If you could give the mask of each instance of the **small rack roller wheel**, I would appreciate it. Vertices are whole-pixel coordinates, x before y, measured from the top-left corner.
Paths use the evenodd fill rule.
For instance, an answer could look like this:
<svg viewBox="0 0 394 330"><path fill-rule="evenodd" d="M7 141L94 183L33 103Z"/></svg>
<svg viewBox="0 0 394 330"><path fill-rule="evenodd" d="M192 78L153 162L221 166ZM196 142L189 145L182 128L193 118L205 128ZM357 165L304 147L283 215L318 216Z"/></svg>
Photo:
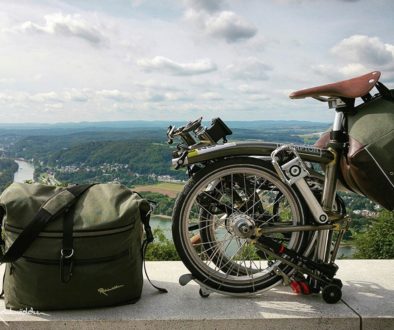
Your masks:
<svg viewBox="0 0 394 330"><path fill-rule="evenodd" d="M332 278L331 284L337 285L338 287L342 288L343 286L343 284L341 280L336 278L334 278L333 280Z"/></svg>
<svg viewBox="0 0 394 330"><path fill-rule="evenodd" d="M322 289L322 295L323 299L326 303L333 304L337 303L341 298L342 296L341 288L337 285L333 284L329 284Z"/></svg>
<svg viewBox="0 0 394 330"><path fill-rule="evenodd" d="M199 291L199 295L203 298L208 298L210 294L205 292L200 288Z"/></svg>

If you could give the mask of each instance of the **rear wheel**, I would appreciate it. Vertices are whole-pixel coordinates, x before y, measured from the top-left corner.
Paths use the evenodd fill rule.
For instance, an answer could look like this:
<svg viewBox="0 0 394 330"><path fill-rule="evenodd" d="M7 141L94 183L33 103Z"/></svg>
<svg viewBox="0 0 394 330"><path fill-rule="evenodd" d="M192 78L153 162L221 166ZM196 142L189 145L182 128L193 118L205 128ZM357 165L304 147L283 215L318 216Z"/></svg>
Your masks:
<svg viewBox="0 0 394 330"><path fill-rule="evenodd" d="M197 280L215 290L232 293L258 292L280 283L281 277L275 274L275 270L278 266L285 274L291 272L292 268L258 250L254 244L259 228L304 225L306 221L301 203L295 191L282 182L270 168L268 163L252 158L233 158L216 162L204 168L193 176L179 195L173 212L173 237L176 248L183 262ZM269 236L292 250L303 253L308 245L308 232L291 232L289 233L274 233Z"/></svg>

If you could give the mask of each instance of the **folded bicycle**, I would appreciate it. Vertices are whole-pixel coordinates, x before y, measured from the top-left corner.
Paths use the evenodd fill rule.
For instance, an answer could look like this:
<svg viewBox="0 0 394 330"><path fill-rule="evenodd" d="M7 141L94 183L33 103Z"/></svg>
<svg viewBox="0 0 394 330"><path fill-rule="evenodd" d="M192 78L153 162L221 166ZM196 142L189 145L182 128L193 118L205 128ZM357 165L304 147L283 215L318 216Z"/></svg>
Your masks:
<svg viewBox="0 0 394 330"><path fill-rule="evenodd" d="M296 99L310 97L326 103L336 112L332 128L319 139L315 146L272 143L266 142L228 142L227 138L232 132L220 118L215 118L209 128L202 126L202 117L179 128L170 125L167 132L169 144L178 137L180 141L173 153L173 165L178 169L186 168L189 179L182 192L178 195L173 213L173 239L180 257L190 272L179 279L182 286L194 279L200 286L200 295L206 297L212 292L236 295L257 294L283 283L290 285L293 291L306 294L322 292L323 299L328 303L336 303L342 297L342 281L336 277L338 268L335 262L342 237L349 226L350 219L346 214L346 206L336 190L346 189L365 196L390 210L394 210L394 92L379 82L380 72L376 71L348 80L298 91L291 94L289 98ZM375 86L378 92L372 96L371 91Z"/></svg>

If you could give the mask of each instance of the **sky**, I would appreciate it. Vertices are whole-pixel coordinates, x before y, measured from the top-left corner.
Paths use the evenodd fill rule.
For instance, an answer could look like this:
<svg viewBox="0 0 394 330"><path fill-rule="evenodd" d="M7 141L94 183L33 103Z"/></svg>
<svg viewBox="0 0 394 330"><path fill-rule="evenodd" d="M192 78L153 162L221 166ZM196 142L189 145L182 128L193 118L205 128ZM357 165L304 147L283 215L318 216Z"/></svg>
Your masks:
<svg viewBox="0 0 394 330"><path fill-rule="evenodd" d="M288 95L291 91L346 79L376 70L382 71L381 81L394 89L394 0L161 0L110 0L26 1L0 0L0 122L5 123L149 120L191 120L202 116L207 120L217 117L227 120L306 120L324 122L332 120L333 114L324 104L314 100L289 100Z"/></svg>

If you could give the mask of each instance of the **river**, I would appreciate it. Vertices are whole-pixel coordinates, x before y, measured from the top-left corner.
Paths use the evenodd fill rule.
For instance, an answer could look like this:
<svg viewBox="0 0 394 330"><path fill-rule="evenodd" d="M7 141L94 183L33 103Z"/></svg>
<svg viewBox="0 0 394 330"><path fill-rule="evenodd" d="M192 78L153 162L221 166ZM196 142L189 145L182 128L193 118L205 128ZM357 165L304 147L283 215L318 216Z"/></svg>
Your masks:
<svg viewBox="0 0 394 330"><path fill-rule="evenodd" d="M32 164L22 160L15 160L15 161L18 165L18 169L16 173L15 171L14 178L14 182L23 182L27 180L33 180L34 178L34 167Z"/></svg>

